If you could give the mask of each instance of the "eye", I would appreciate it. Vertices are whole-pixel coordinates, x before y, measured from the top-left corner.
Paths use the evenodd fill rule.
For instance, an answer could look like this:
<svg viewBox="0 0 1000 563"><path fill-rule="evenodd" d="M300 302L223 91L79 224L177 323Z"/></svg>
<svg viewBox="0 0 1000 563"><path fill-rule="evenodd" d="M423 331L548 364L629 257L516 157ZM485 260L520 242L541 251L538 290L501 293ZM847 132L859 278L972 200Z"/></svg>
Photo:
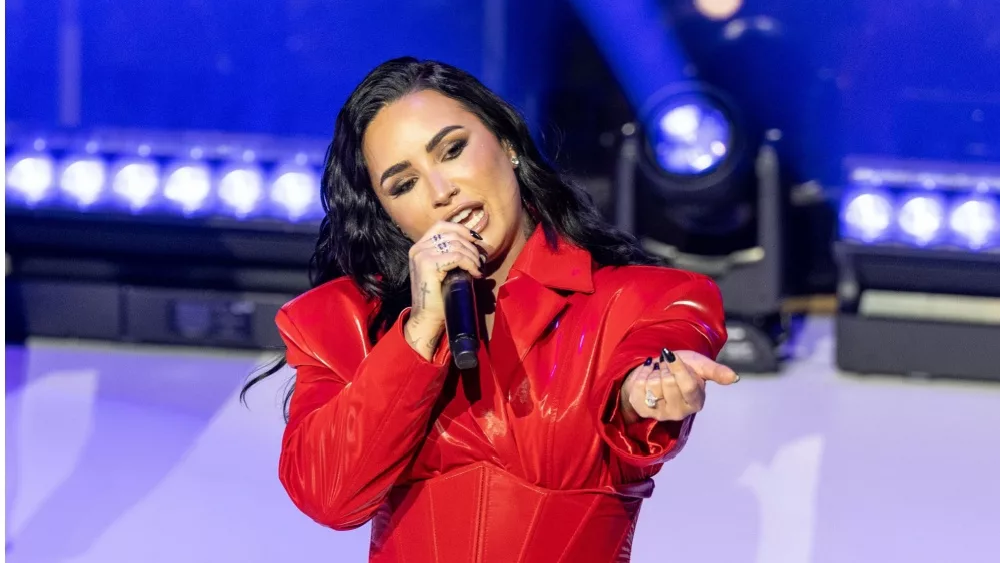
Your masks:
<svg viewBox="0 0 1000 563"><path fill-rule="evenodd" d="M416 182L416 178L408 180L399 182L393 186L389 193L393 197L397 197L411 190Z"/></svg>
<svg viewBox="0 0 1000 563"><path fill-rule="evenodd" d="M460 140L451 145L447 151L444 155L444 160L446 161L451 160L458 157L463 151L467 144L466 140Z"/></svg>

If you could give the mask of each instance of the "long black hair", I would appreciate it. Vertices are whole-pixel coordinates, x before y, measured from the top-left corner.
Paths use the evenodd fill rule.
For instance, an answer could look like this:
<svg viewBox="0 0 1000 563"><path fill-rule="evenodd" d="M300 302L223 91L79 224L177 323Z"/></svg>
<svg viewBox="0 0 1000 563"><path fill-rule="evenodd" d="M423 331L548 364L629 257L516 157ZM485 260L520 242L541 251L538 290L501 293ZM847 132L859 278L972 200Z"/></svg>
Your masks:
<svg viewBox="0 0 1000 563"><path fill-rule="evenodd" d="M473 114L505 145L518 155L520 163L516 170L523 205L544 232L547 243L554 248L559 237L589 251L598 266L659 263L636 243L634 238L606 224L593 204L589 194L560 175L540 153L521 114L466 71L446 64L407 57L387 61L370 72L351 94L338 114L333 139L327 154L321 188L325 215L310 266L310 281L314 287L343 276L349 276L367 298L377 301L375 312L368 321L368 335L373 344L410 303L408 268L408 251L413 242L393 223L376 196L362 152L362 136L380 109L410 93L431 89L456 101ZM242 401L250 387L280 370L285 364L283 356L247 382L240 395ZM293 383L284 399L286 421L288 404L295 387Z"/></svg>

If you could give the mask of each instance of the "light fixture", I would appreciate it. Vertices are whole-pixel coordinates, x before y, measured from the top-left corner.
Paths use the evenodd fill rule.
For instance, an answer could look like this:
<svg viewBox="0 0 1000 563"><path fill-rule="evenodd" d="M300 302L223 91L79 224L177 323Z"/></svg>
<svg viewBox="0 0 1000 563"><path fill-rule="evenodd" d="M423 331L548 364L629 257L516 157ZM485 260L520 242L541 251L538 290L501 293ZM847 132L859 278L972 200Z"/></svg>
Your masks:
<svg viewBox="0 0 1000 563"><path fill-rule="evenodd" d="M259 348L281 344L272 324L278 306L310 287L307 271L323 211L320 198L319 168L325 156L326 142L216 133L146 131L24 131L8 123L6 179L8 334Z"/></svg>
<svg viewBox="0 0 1000 563"><path fill-rule="evenodd" d="M837 362L842 369L862 373L887 373L1000 380L1000 277L1000 169L988 165L948 162L905 161L853 156L845 161L849 188L841 202L841 233L835 249L840 268L838 290L839 312L837 319Z"/></svg>

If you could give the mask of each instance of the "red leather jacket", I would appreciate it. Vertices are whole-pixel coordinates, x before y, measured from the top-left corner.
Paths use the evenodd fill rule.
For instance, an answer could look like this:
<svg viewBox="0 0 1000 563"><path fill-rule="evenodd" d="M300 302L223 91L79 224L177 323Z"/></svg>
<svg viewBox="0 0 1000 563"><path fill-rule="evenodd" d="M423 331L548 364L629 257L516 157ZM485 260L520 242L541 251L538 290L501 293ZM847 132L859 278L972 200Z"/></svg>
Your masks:
<svg viewBox="0 0 1000 563"><path fill-rule="evenodd" d="M564 242L553 252L539 230L530 238L499 291L493 337L481 347L479 369L458 373L450 360L445 338L431 362L424 359L406 343L402 330L408 311L372 346L367 337L367 318L373 307L349 279L334 280L284 305L276 319L297 377L279 463L280 480L298 508L319 523L337 529L351 529L373 520L370 555L372 562L627 562L640 503L653 492L652 476L684 446L694 417L677 423L646 420L626 426L618 412L619 388L629 371L664 348L694 350L714 358L726 339L722 306L717 286L705 276L665 268L640 266L593 268L590 253Z"/></svg>

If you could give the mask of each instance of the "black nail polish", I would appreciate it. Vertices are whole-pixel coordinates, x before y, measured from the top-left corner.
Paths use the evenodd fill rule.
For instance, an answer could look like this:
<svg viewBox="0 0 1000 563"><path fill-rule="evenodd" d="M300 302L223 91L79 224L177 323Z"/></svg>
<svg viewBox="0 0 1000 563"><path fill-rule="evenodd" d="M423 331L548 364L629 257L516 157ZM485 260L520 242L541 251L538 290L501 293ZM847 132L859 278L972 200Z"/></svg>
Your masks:
<svg viewBox="0 0 1000 563"><path fill-rule="evenodd" d="M643 364L645 366L650 366L652 363L652 357L647 357Z"/></svg>
<svg viewBox="0 0 1000 563"><path fill-rule="evenodd" d="M470 232L472 236L476 239L481 241L483 240L482 236L475 231L470 229Z"/></svg>
<svg viewBox="0 0 1000 563"><path fill-rule="evenodd" d="M665 348L663 348L661 353L661 357L662 361L666 361L668 363L672 363L676 360L676 356L672 352Z"/></svg>
<svg viewBox="0 0 1000 563"><path fill-rule="evenodd" d="M659 364L659 362L653 364L653 370L658 370L660 369Z"/></svg>

